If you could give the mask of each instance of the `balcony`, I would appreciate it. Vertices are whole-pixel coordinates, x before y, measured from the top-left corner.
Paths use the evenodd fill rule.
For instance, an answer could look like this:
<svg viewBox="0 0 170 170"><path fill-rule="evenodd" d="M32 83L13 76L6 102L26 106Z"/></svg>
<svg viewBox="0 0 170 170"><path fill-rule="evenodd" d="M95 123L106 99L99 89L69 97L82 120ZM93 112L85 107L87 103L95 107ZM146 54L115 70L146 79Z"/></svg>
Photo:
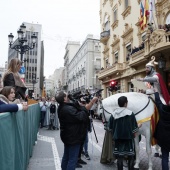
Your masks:
<svg viewBox="0 0 170 170"><path fill-rule="evenodd" d="M115 65L108 67L110 68L105 68L105 69L100 71L98 74L98 79L100 80L117 72L125 70L124 69L124 64L122 63L118 63L114 64Z"/></svg>
<svg viewBox="0 0 170 170"><path fill-rule="evenodd" d="M110 30L106 31L104 31L100 33L100 42L104 44L105 46L107 42L110 37Z"/></svg>
<svg viewBox="0 0 170 170"><path fill-rule="evenodd" d="M76 76L74 74L72 78L74 81L76 78Z"/></svg>
<svg viewBox="0 0 170 170"><path fill-rule="evenodd" d="M82 69L82 73L85 74L85 70L86 71L84 66Z"/></svg>
<svg viewBox="0 0 170 170"><path fill-rule="evenodd" d="M146 59L144 56L145 52L145 50L143 49L141 50L140 50L137 52L131 55L130 54L129 66L135 66L139 65L147 60Z"/></svg>
<svg viewBox="0 0 170 170"><path fill-rule="evenodd" d="M79 76L79 72L77 72L76 75L77 79Z"/></svg>
<svg viewBox="0 0 170 170"><path fill-rule="evenodd" d="M79 74L81 77L82 71L82 70L79 70Z"/></svg>
<svg viewBox="0 0 170 170"><path fill-rule="evenodd" d="M168 50L170 45L170 32L164 32L166 31L162 29L158 29L154 31L153 31L151 35L150 33L149 45L150 51L149 49L150 55L155 55L155 53L160 52L166 50Z"/></svg>

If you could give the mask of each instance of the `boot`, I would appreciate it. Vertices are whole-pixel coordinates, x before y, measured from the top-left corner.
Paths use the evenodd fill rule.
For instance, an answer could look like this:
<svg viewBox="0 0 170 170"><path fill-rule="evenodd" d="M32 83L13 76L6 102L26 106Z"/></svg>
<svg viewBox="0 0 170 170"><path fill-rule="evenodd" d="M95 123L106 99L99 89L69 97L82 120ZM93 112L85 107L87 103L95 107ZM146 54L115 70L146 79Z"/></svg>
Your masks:
<svg viewBox="0 0 170 170"><path fill-rule="evenodd" d="M134 158L129 156L128 161L128 170L134 170Z"/></svg>
<svg viewBox="0 0 170 170"><path fill-rule="evenodd" d="M117 166L118 170L123 170L123 157L119 156L121 157L118 157Z"/></svg>

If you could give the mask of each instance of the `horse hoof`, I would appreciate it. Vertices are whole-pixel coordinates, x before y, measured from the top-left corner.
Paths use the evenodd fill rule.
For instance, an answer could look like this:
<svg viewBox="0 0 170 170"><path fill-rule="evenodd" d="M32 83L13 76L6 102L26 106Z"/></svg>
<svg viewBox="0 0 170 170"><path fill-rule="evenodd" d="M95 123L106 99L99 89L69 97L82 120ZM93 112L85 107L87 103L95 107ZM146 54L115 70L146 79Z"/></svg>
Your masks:
<svg viewBox="0 0 170 170"><path fill-rule="evenodd" d="M155 153L154 156L155 157L159 157L159 153Z"/></svg>

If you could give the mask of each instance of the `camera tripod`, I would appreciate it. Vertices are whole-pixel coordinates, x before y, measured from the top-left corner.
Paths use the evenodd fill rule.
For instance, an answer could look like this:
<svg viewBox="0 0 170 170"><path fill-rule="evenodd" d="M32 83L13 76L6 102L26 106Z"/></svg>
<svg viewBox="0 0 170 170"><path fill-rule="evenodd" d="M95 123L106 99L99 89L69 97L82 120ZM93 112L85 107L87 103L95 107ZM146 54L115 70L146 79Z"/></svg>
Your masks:
<svg viewBox="0 0 170 170"><path fill-rule="evenodd" d="M97 144L98 142L98 141L97 137L93 123L93 119L91 117L91 122L90 122L93 129L93 130L95 137ZM91 116L91 109L90 111L90 118Z"/></svg>

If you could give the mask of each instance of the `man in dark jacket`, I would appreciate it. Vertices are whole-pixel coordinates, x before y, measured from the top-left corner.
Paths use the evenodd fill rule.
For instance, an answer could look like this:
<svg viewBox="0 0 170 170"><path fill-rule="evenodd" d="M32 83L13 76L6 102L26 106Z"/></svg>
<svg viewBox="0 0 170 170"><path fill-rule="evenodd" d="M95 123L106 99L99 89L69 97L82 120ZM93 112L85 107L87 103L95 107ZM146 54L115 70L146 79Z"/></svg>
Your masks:
<svg viewBox="0 0 170 170"><path fill-rule="evenodd" d="M160 117L157 125L156 128L154 136L157 140L158 145L161 147L162 157L162 170L169 170L168 162L169 162L170 143L170 107L169 105L165 105L161 102L158 91L157 93L156 91L155 96L155 100L157 107L158 108Z"/></svg>
<svg viewBox="0 0 170 170"><path fill-rule="evenodd" d="M87 110L89 110L97 99L94 98L87 106L83 107L84 106L79 106L73 103L69 103L69 99L67 94L62 91L56 96L56 100L59 104L58 111L58 115L60 123L60 135L61 139L64 144L64 152L61 165L62 170L75 170L81 143L84 142L87 130L88 113Z"/></svg>

